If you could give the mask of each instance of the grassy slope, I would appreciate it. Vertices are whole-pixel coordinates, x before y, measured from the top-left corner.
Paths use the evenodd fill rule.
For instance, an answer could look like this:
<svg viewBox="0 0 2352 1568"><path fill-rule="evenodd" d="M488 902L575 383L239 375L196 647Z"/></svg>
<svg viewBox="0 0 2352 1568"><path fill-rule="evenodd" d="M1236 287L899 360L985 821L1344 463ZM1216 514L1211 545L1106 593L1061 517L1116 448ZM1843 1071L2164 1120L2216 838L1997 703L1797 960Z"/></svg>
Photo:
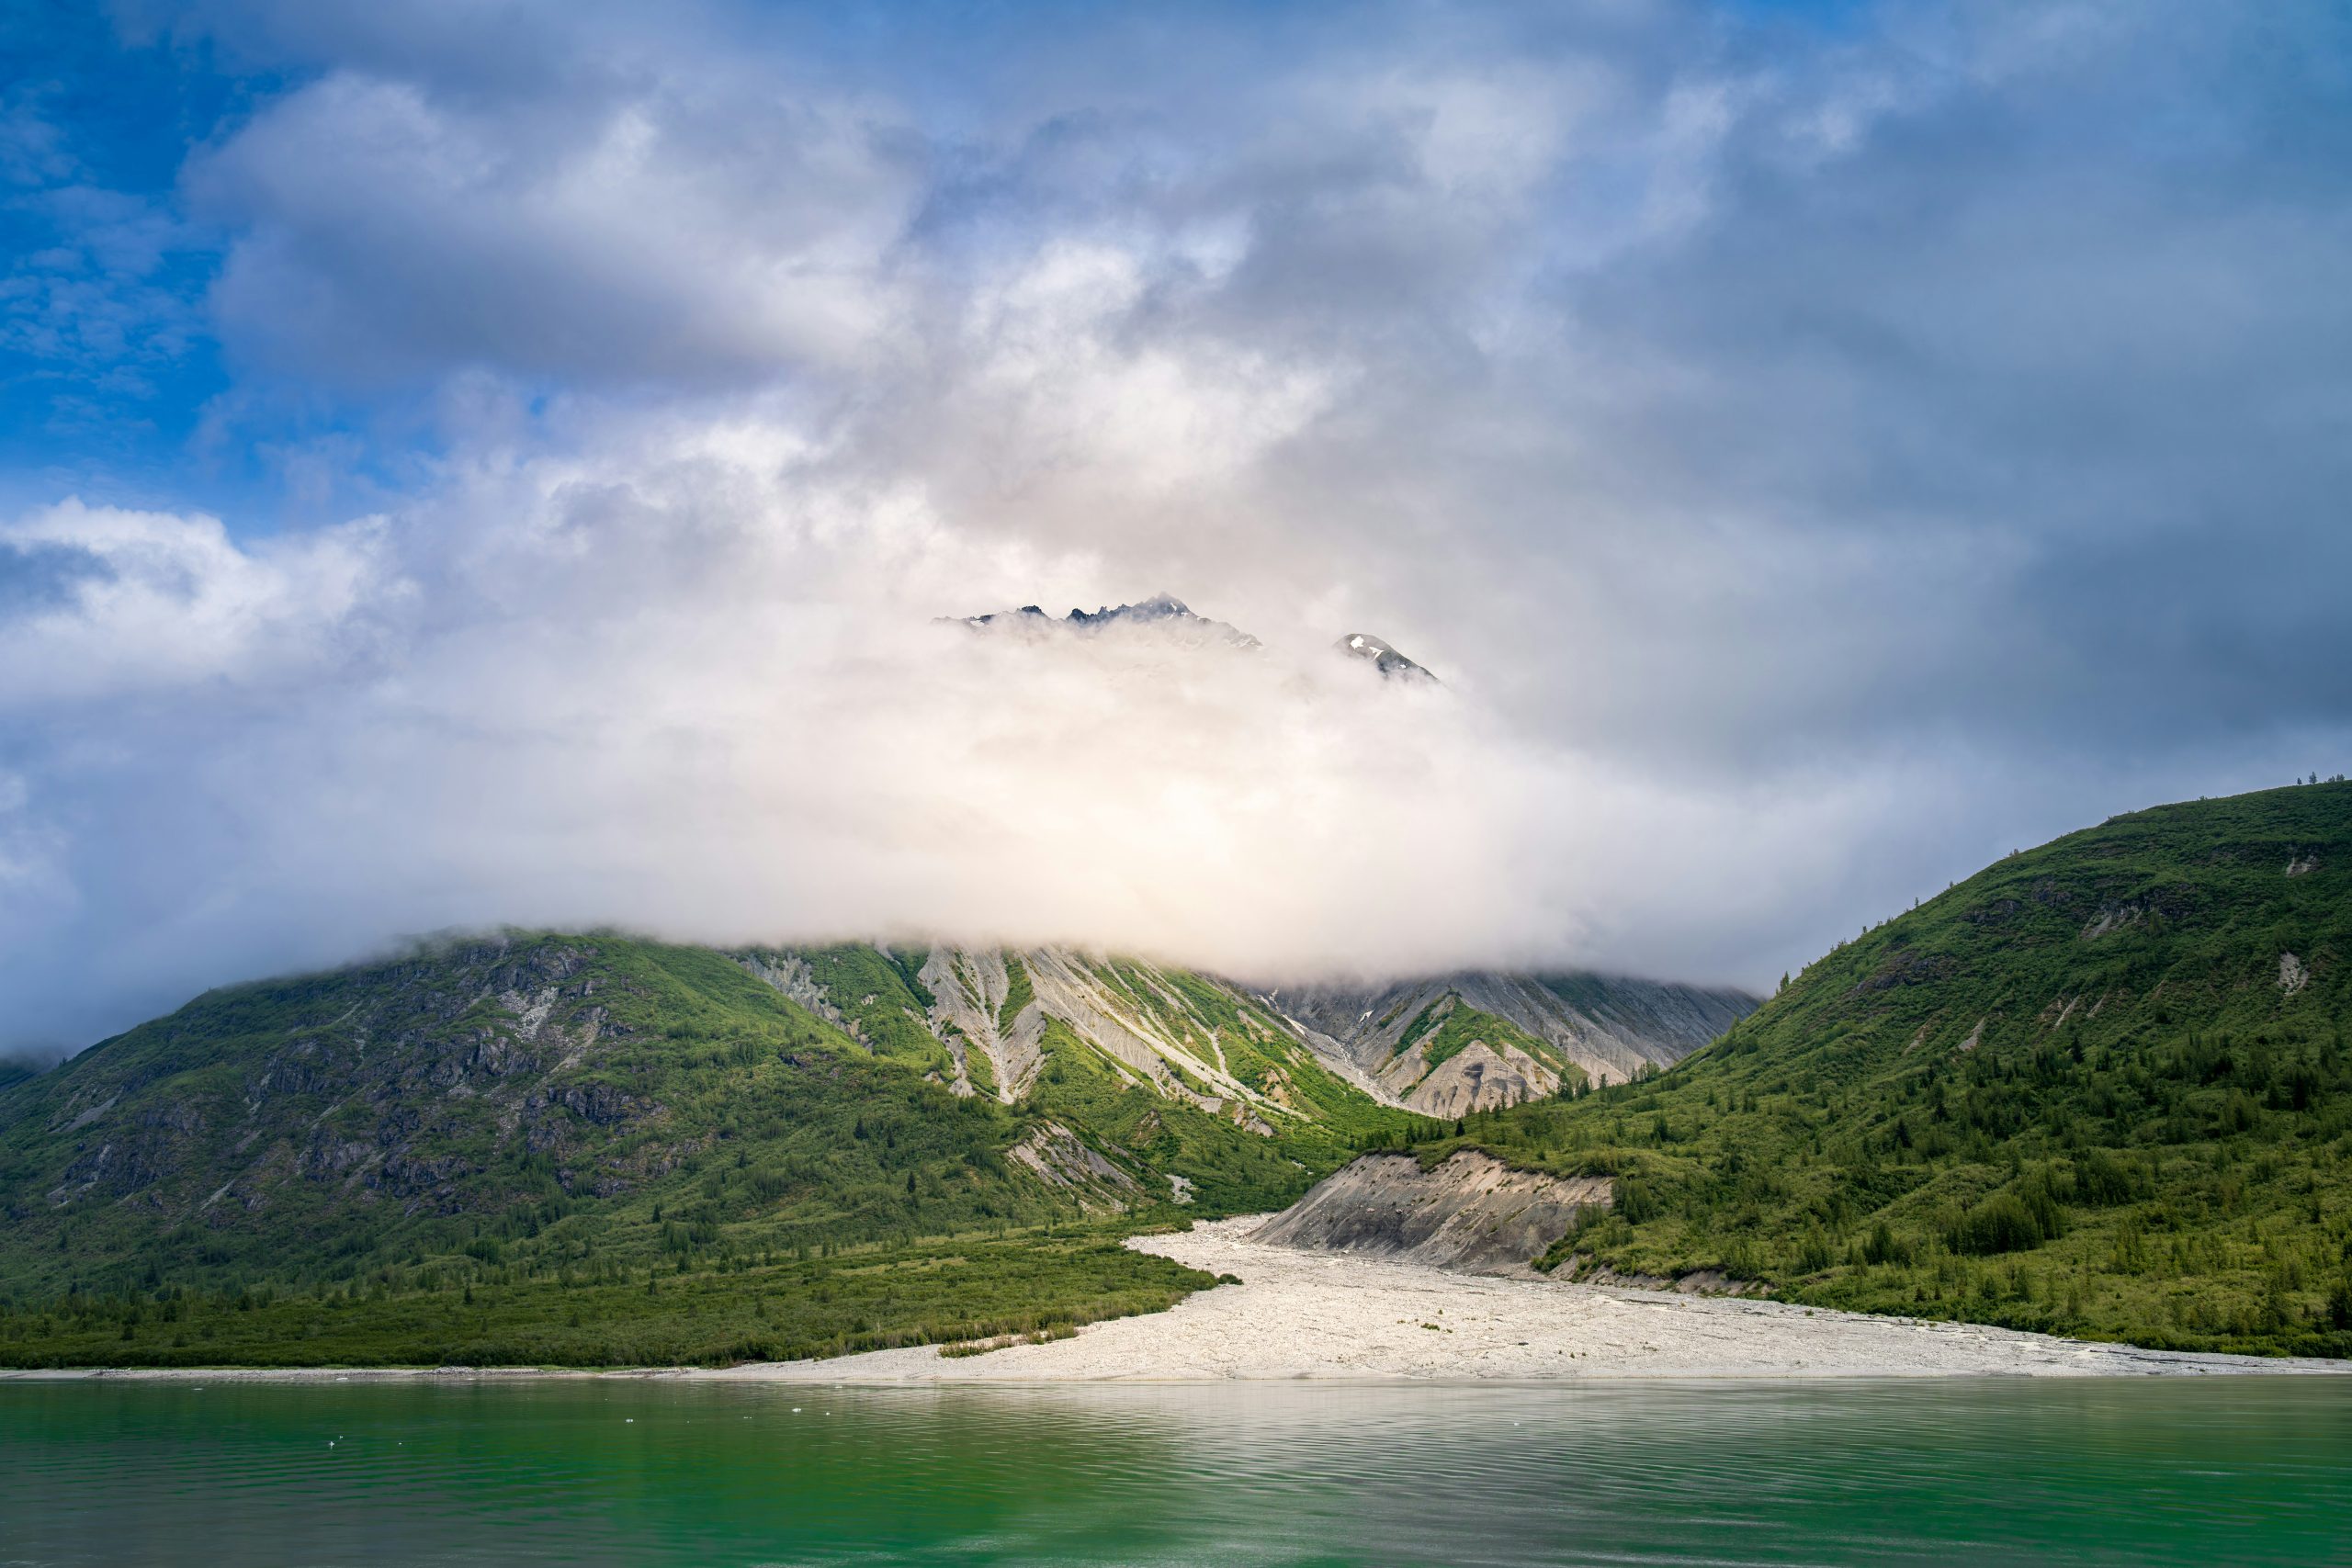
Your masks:
<svg viewBox="0 0 2352 1568"><path fill-rule="evenodd" d="M2352 1355L2352 785L2321 784L2137 812L1998 863L1932 901L1838 948L1713 1045L1658 1077L1469 1121L1468 1137L1423 1143L1429 1159L1466 1140L1526 1166L1619 1175L1619 1210L1570 1237L1556 1253L1652 1275L1720 1268L1807 1303L1995 1323L2169 1347ZM2304 968L2300 989L2281 987L2283 953Z"/></svg>
<svg viewBox="0 0 2352 1568"><path fill-rule="evenodd" d="M261 1287L231 1295L174 1289L129 1299L77 1295L47 1303L38 1311L0 1315L0 1366L204 1366L672 1365L791 1359L1033 1332L1163 1309L1216 1280L1164 1258L1131 1252L1102 1231L966 1239L799 1259L745 1255L720 1266L645 1268L623 1277L495 1275L478 1283L422 1289L393 1271L296 1292Z"/></svg>
<svg viewBox="0 0 2352 1568"><path fill-rule="evenodd" d="M933 1000L916 977L919 962L910 966L877 947L863 944L793 950L809 967L810 976L858 1039L877 1055L922 1073L937 1073L943 1080L953 1077L954 1062L948 1051L924 1023L922 1015Z"/></svg>
<svg viewBox="0 0 2352 1568"><path fill-rule="evenodd" d="M611 938L533 937L302 979L228 988L104 1044L0 1098L0 1189L9 1221L0 1238L0 1277L16 1295L80 1285L102 1290L162 1271L188 1285L237 1286L250 1274L303 1282L488 1252L518 1259L663 1257L752 1245L807 1248L1052 1218L1057 1212L1000 1157L1017 1123L1003 1107L955 1098L900 1064L868 1051L714 953ZM537 1039L501 994L531 998L560 992Z"/></svg>

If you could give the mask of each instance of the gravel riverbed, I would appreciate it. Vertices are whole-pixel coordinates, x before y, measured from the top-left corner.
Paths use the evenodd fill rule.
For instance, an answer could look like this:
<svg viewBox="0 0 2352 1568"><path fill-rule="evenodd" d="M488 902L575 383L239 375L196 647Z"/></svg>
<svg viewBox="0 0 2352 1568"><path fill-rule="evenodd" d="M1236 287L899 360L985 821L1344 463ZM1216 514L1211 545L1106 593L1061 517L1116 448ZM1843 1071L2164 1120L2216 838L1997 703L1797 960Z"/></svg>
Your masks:
<svg viewBox="0 0 2352 1568"><path fill-rule="evenodd" d="M946 1359L932 1347L876 1352L825 1361L751 1365L680 1374L698 1378L801 1380L821 1382L928 1382L1286 1380L1549 1381L1561 1379L2177 1375L2352 1371L2352 1363L2160 1352L1973 1325L1864 1315L1772 1303L1448 1272L1423 1264L1268 1245L1252 1239L1263 1215L1202 1224L1185 1234L1136 1237L1128 1245L1244 1281L1195 1294L1168 1312L1092 1325L1068 1339Z"/></svg>

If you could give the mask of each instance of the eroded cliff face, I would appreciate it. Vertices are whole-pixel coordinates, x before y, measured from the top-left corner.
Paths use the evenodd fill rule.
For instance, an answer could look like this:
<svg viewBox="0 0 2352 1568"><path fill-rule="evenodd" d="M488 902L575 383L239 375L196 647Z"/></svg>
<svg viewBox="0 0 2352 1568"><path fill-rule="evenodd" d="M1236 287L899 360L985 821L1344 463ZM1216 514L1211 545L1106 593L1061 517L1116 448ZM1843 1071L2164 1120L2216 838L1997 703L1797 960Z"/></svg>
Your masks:
<svg viewBox="0 0 2352 1568"><path fill-rule="evenodd" d="M1306 1039L1242 991L1199 974L1057 946L1017 951L943 947L928 951L917 976L927 994L920 1012L911 998L901 1008L954 1055L956 1092L986 1092L1011 1105L1031 1098L1048 1062L1050 1031L1122 1084L1188 1105L1270 1137L1283 1119L1318 1121L1329 1114L1301 1086L1311 1076L1321 1088L1323 1099L1387 1099L1343 1057L1322 1058L1319 1043Z"/></svg>
<svg viewBox="0 0 2352 1568"><path fill-rule="evenodd" d="M1371 1155L1356 1159L1255 1232L1258 1241L1306 1249L1374 1255L1468 1272L1522 1272L1568 1230L1580 1209L1611 1201L1611 1183L1607 1178L1564 1179L1513 1169L1481 1151L1462 1150L1429 1170L1410 1155Z"/></svg>
<svg viewBox="0 0 2352 1568"><path fill-rule="evenodd" d="M1002 951L941 948L930 953L918 976L933 996L927 1024L956 1055L959 1092L971 1092L976 1079L1007 1104L1015 1100L1032 1085L1042 1062L1041 1042L1045 1019L1033 998L1015 996L1012 972Z"/></svg>

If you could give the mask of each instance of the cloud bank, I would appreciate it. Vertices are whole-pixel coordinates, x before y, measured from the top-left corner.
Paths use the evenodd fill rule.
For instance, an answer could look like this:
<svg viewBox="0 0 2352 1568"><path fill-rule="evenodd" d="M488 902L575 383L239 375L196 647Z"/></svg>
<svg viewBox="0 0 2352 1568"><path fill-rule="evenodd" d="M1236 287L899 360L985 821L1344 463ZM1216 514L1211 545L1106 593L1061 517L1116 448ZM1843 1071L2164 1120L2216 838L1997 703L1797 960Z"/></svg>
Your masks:
<svg viewBox="0 0 2352 1568"><path fill-rule="evenodd" d="M1149 627L1026 638L931 622L924 609L1001 584L1001 553L887 505L854 513L795 482L697 457L651 495L641 452L625 497L575 470L496 487L494 516L453 509L236 547L213 519L60 506L0 532L0 548L70 555L44 611L11 620L6 698L20 716L40 703L41 740L0 794L0 944L14 994L81 1005L48 977L71 974L99 998L343 960L403 933L512 922L570 928L614 921L682 939L735 942L865 936L1108 944L1271 980L1615 953L1656 964L1741 940L1796 889L1834 881L1800 843L1829 841L1871 803L1827 780L1742 792L1678 791L1596 754L1532 739L1469 693L1393 682L1333 652L1324 628L1284 622L1259 650L1173 644Z"/></svg>
<svg viewBox="0 0 2352 1568"><path fill-rule="evenodd" d="M105 150L32 96L12 111L0 165L46 216L215 245L194 299L226 380L198 406L186 461L261 473L211 517L172 464L56 490L0 523L0 1040L75 1045L211 983L338 958L447 924L617 922L709 941L867 934L1085 941L1260 975L1572 963L1755 985L2009 848L2131 807L2342 768L2352 713L2350 492L2352 31L2335 6L1888 5L1804 13L1638 1L1555 8L1444 4L1152 13L1044 6L854 18L825 9L560 6L345 7L244 3L125 8L115 48L230 84L161 188L96 192ZM16 329L125 422L156 412L56 313L75 266L74 321L159 315L154 263L104 267L98 229L27 261ZM931 619L1037 602L1058 613L1168 589L1269 643L1253 660L972 639ZM1437 694L1386 687L1327 655L1344 630L1379 633L1447 679Z"/></svg>

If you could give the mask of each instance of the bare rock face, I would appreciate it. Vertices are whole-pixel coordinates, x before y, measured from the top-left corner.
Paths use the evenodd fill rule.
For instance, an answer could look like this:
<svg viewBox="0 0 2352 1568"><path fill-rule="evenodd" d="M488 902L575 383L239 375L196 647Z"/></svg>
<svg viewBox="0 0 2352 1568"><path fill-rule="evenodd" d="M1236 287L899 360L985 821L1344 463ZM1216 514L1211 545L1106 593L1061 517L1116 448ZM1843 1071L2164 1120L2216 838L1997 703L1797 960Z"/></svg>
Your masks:
<svg viewBox="0 0 2352 1568"><path fill-rule="evenodd" d="M960 618L960 624L983 633L1015 635L1033 641L1058 636L1103 636L1145 637L1171 646L1188 648L1222 647L1246 651L1261 648L1259 639L1226 623L1197 615L1171 594L1162 592L1139 603L1101 607L1091 613L1074 607L1066 618L1053 618L1037 605Z"/></svg>
<svg viewBox="0 0 2352 1568"><path fill-rule="evenodd" d="M1006 1153L1009 1159L1023 1167L1049 1185L1073 1192L1087 1212L1123 1212L1137 1188L1136 1179L1057 1122L1042 1122Z"/></svg>
<svg viewBox="0 0 2352 1568"><path fill-rule="evenodd" d="M931 950L918 977L933 996L927 1021L933 1034L965 1065L974 1050L986 1054L997 1098L1013 1104L1034 1089L1044 1062L1043 1040L1048 1024L1057 1024L1091 1051L1125 1084L1187 1103L1272 1137L1271 1117L1314 1113L1295 1096L1290 1074L1276 1067L1261 1086L1245 1082L1229 1067L1219 1029L1239 1029L1238 1040L1286 1055L1296 1046L1310 1058L1321 1050L1320 1043L1286 1032L1278 1021L1242 994L1204 977L1192 983L1226 992L1234 1010L1229 1019L1184 993L1186 977L1141 962L1111 959L1065 947L1007 950L942 947ZM1028 999L1019 1000L1012 983L1016 967ZM1352 1068L1326 1063L1355 1078Z"/></svg>
<svg viewBox="0 0 2352 1568"><path fill-rule="evenodd" d="M1405 656L1382 639L1368 634L1351 633L1341 637L1334 647L1344 656L1370 662L1383 677L1408 682L1436 683L1436 677L1424 667Z"/></svg>
<svg viewBox="0 0 2352 1568"><path fill-rule="evenodd" d="M998 950L969 950L944 947L932 951L918 977L934 996L928 1021L933 1032L950 1047L969 1083L967 1052L984 1053L998 1099L1010 1104L1029 1088L1043 1063L1039 1048L1045 1018L1034 1003L1022 1008L1009 1020L1002 1015L1012 982L1004 953Z"/></svg>
<svg viewBox="0 0 2352 1568"><path fill-rule="evenodd" d="M2293 953L2282 953L2279 957L2278 983L2282 993L2290 997L2303 989L2309 979L2308 966Z"/></svg>
<svg viewBox="0 0 2352 1568"><path fill-rule="evenodd" d="M1509 1043L1498 1047L1481 1039L1433 1068L1426 1066L1426 1043L1418 1043L1393 1060L1379 1075L1379 1081L1410 1109L1439 1119L1457 1118L1469 1112L1498 1109L1556 1093L1560 1076Z"/></svg>
<svg viewBox="0 0 2352 1568"><path fill-rule="evenodd" d="M1611 1184L1607 1178L1564 1179L1513 1169L1481 1151L1463 1150L1426 1172L1410 1155L1369 1155L1353 1161L1254 1233L1257 1241L1310 1250L1354 1253L1403 1259L1465 1272L1521 1273L1571 1226L1580 1208L1611 1202Z"/></svg>

